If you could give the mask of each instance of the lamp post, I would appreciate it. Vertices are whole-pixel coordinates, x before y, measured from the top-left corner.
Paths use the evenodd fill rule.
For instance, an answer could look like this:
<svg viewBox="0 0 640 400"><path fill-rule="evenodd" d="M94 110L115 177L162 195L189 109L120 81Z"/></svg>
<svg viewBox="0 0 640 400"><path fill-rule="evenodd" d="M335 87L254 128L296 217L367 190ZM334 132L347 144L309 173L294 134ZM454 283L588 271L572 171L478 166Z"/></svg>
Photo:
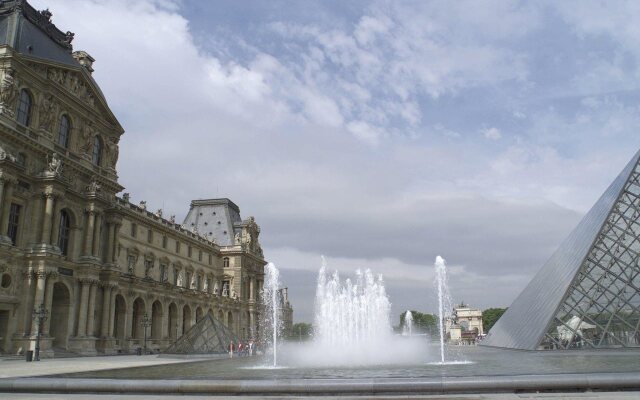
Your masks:
<svg viewBox="0 0 640 400"><path fill-rule="evenodd" d="M151 324L151 320L148 316L146 312L141 319L141 325L143 326L144 334L144 341L143 350L144 354L147 354L147 329Z"/></svg>
<svg viewBox="0 0 640 400"><path fill-rule="evenodd" d="M40 340L42 328L42 323L48 319L48 315L49 311L44 306L44 304L40 304L37 308L35 308L33 312L33 316L37 321L36 344L35 348L34 361L40 361Z"/></svg>

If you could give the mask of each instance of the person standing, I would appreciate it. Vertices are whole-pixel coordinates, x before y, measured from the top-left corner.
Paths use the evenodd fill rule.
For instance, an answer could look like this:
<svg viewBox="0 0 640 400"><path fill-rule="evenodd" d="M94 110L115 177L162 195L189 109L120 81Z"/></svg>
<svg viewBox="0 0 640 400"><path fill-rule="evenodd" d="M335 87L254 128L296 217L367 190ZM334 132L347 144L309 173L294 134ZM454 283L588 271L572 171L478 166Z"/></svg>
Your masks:
<svg viewBox="0 0 640 400"><path fill-rule="evenodd" d="M233 358L234 347L234 343L232 340L229 345L229 358Z"/></svg>

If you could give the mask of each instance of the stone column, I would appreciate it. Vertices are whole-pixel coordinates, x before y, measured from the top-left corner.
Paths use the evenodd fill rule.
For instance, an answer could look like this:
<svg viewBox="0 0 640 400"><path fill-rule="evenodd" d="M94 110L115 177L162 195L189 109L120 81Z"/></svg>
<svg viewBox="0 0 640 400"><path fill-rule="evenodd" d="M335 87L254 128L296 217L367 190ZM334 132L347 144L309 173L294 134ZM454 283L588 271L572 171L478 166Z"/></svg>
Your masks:
<svg viewBox="0 0 640 400"><path fill-rule="evenodd" d="M41 236L41 242L47 245L51 244L52 223L54 206L55 200L55 196L51 193L45 193L45 209L43 219L42 231Z"/></svg>
<svg viewBox="0 0 640 400"><path fill-rule="evenodd" d="M169 310L168 305L164 304L163 305L163 312L161 324L162 324L161 331L161 337L158 339L166 339L170 338L170 331L171 327L169 327Z"/></svg>
<svg viewBox="0 0 640 400"><path fill-rule="evenodd" d="M2 199L2 213L0 216L0 236L7 236L8 232L9 217L11 205L11 201L13 197L13 191L14 185L12 181L6 180L4 187L4 199Z"/></svg>
<svg viewBox="0 0 640 400"><path fill-rule="evenodd" d="M59 238L60 222L60 218L61 212L63 208L63 203L60 197L58 197L54 209L53 219L52 223L51 244L57 246L58 244Z"/></svg>
<svg viewBox="0 0 640 400"><path fill-rule="evenodd" d="M115 239L115 224L112 222L108 222L107 228L108 230L108 239L107 243L106 262L109 263L113 263L115 260L115 247L114 243Z"/></svg>
<svg viewBox="0 0 640 400"><path fill-rule="evenodd" d="M177 318L176 324L177 322L177 329L176 327L172 327L172 329L176 329L177 335L176 339L182 336L183 328L183 317L184 305L178 305L177 303Z"/></svg>
<svg viewBox="0 0 640 400"><path fill-rule="evenodd" d="M46 271L37 271L36 274L37 279L36 288L34 299L33 307L39 307L44 301L45 290L46 276ZM38 324L37 319L33 318L32 320L31 331L32 335L37 333L37 326Z"/></svg>
<svg viewBox="0 0 640 400"><path fill-rule="evenodd" d="M46 282L45 301L45 309L49 311L49 318L44 322L43 327L43 334L48 337L50 330L50 324L53 317L52 312L52 303L55 275L50 273L48 277Z"/></svg>
<svg viewBox="0 0 640 400"><path fill-rule="evenodd" d="M78 321L77 336L82 337L86 336L87 318L87 308L88 304L89 292L90 281L84 279L80 281L81 290L80 301L80 306L78 314Z"/></svg>
<svg viewBox="0 0 640 400"><path fill-rule="evenodd" d="M4 179L1 175L0 178L0 215L2 215L3 206L5 205L5 202L3 197L4 193L5 180Z"/></svg>
<svg viewBox="0 0 640 400"><path fill-rule="evenodd" d="M108 337L114 337L115 320L116 304L116 299L117 295L116 291L116 287L114 286L110 292L111 294L110 301L110 305L108 333Z"/></svg>
<svg viewBox="0 0 640 400"><path fill-rule="evenodd" d="M85 227L85 241L84 246L83 255L87 256L91 256L93 247L92 241L94 232L95 216L95 210L87 210L87 219Z"/></svg>
<svg viewBox="0 0 640 400"><path fill-rule="evenodd" d="M254 311L250 311L249 314L249 332L250 338L255 338L255 315Z"/></svg>
<svg viewBox="0 0 640 400"><path fill-rule="evenodd" d="M87 315L87 336L93 337L95 334L94 327L95 329L95 305L97 286L97 282L92 282L90 285L89 295L89 299Z"/></svg>
<svg viewBox="0 0 640 400"><path fill-rule="evenodd" d="M255 299L255 278L251 277L249 280L249 300L254 301Z"/></svg>
<svg viewBox="0 0 640 400"><path fill-rule="evenodd" d="M95 216L94 227L92 247L92 255L95 257L100 257L101 231L101 227L103 218L101 214L97 213Z"/></svg>
<svg viewBox="0 0 640 400"><path fill-rule="evenodd" d="M30 334L31 330L34 295L34 293L36 282L36 278L33 271L29 270L24 273L25 282L24 293L24 311L23 328L23 332L25 336Z"/></svg>
<svg viewBox="0 0 640 400"><path fill-rule="evenodd" d="M111 311L110 307L111 303L111 292L112 286L109 284L105 284L103 287L102 317L101 320L101 337L106 338L109 336L109 326Z"/></svg>
<svg viewBox="0 0 640 400"><path fill-rule="evenodd" d="M113 263L117 263L118 257L119 237L119 232L121 227L121 223L120 222L116 222L115 224L114 222L114 240L112 246L113 246L112 250L113 254Z"/></svg>

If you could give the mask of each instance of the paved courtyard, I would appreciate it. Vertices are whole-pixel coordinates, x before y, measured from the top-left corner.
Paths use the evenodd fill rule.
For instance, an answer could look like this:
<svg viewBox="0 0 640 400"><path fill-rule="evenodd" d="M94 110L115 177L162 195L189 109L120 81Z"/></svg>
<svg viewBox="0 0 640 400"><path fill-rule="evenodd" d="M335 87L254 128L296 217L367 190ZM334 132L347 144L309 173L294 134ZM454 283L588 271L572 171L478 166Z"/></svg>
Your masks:
<svg viewBox="0 0 640 400"><path fill-rule="evenodd" d="M11 378L41 376L68 373L105 370L110 369L181 363L187 363L197 361L202 361L202 358L174 358L165 356L151 355L138 356L134 355L125 355L121 356L109 356L43 359L38 362L27 362L23 359L6 359L0 360L0 378Z"/></svg>

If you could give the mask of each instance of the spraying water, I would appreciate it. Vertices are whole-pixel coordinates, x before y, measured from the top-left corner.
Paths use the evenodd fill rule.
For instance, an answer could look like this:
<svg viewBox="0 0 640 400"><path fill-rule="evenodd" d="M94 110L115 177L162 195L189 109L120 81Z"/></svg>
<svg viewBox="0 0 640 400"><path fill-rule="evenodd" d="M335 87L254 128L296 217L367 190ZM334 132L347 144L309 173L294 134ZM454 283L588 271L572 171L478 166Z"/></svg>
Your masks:
<svg viewBox="0 0 640 400"><path fill-rule="evenodd" d="M411 312L412 311L407 310L404 316L404 321L402 333L403 336L410 336L412 335L413 323L413 316Z"/></svg>
<svg viewBox="0 0 640 400"><path fill-rule="evenodd" d="M280 332L281 325L278 312L280 305L278 293L278 289L280 285L279 278L279 272L273 263L268 263L265 269L265 279L262 294L262 303L264 307L262 328L264 333L264 338L267 345L271 350L273 357L272 367L277 367L277 356L278 336Z"/></svg>
<svg viewBox="0 0 640 400"><path fill-rule="evenodd" d="M445 261L441 256L437 256L435 262L436 281L438 297L438 313L440 342L440 353L441 363L445 365L445 348L444 344L445 340L445 322L451 315L451 298L449 292L447 278L447 273Z"/></svg>
<svg viewBox="0 0 640 400"><path fill-rule="evenodd" d="M351 349L370 345L372 341L383 339L391 335L391 327L389 316L391 305L387 296L381 274L375 278L370 270L357 270L355 281L347 279L342 283L337 271L329 275L326 270L326 263L324 259L319 274L316 296L316 315L315 319L316 341L329 347Z"/></svg>

